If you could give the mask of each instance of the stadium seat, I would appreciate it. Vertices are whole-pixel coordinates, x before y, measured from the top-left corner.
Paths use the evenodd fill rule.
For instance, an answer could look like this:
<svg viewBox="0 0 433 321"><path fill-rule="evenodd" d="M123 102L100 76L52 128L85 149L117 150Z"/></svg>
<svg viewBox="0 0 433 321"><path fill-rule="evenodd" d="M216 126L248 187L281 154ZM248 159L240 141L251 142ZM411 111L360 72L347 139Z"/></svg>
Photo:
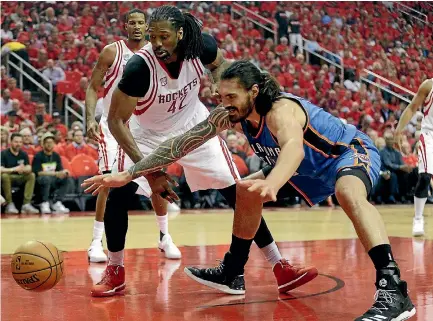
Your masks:
<svg viewBox="0 0 433 321"><path fill-rule="evenodd" d="M61 81L57 82L57 93L62 94L74 94L77 88L77 84L70 81Z"/></svg>

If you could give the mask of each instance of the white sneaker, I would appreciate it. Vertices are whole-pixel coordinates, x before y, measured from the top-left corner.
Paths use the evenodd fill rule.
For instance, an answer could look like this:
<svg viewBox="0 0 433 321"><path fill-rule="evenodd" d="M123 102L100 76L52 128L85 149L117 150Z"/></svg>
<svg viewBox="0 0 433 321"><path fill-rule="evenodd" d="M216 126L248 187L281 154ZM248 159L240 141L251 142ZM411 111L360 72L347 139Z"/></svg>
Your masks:
<svg viewBox="0 0 433 321"><path fill-rule="evenodd" d="M158 247L161 251L165 253L165 257L169 259L180 259L181 257L181 252L173 242L171 236L168 234L166 234L159 243Z"/></svg>
<svg viewBox="0 0 433 321"><path fill-rule="evenodd" d="M63 205L62 202L58 201L56 203L52 205L52 209L55 213L66 214L70 212L70 210Z"/></svg>
<svg viewBox="0 0 433 321"><path fill-rule="evenodd" d="M21 209L21 213L26 214L35 214L39 213L39 210L38 210L29 203L28 204L24 204Z"/></svg>
<svg viewBox="0 0 433 321"><path fill-rule="evenodd" d="M5 213L8 214L19 214L19 212L14 203L12 202L10 203L6 206Z"/></svg>
<svg viewBox="0 0 433 321"><path fill-rule="evenodd" d="M423 236L424 234L424 220L423 218L419 219L414 218L413 221L413 236Z"/></svg>
<svg viewBox="0 0 433 321"><path fill-rule="evenodd" d="M179 206L175 203L168 203L167 206L167 211L170 212L179 212L181 210Z"/></svg>
<svg viewBox="0 0 433 321"><path fill-rule="evenodd" d="M50 214L51 212L50 206L49 202L44 202L40 204L40 212L43 214Z"/></svg>
<svg viewBox="0 0 433 321"><path fill-rule="evenodd" d="M108 260L107 256L104 252L103 250L102 241L92 241L92 242L87 252L88 254L88 261L94 263L98 263L107 262Z"/></svg>

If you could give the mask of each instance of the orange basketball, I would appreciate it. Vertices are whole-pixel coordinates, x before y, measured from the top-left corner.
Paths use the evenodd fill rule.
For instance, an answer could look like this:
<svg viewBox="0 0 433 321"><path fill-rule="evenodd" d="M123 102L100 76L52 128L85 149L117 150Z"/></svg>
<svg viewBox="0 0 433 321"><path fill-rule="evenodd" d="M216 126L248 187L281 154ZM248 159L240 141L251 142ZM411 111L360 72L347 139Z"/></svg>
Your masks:
<svg viewBox="0 0 433 321"><path fill-rule="evenodd" d="M64 269L63 264L63 256L53 244L46 242L34 241L30 241L20 245L12 256L11 265L12 275L15 280L23 289L35 291L45 291L50 289L56 285L62 277Z"/></svg>

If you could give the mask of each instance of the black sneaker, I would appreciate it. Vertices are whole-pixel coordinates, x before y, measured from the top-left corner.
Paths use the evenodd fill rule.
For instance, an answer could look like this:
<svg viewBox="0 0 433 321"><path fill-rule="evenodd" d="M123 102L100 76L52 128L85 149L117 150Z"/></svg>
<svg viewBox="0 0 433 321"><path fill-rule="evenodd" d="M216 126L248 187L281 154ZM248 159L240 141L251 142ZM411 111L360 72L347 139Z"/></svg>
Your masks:
<svg viewBox="0 0 433 321"><path fill-rule="evenodd" d="M397 272L393 269L384 269L378 272L376 284L377 290L374 297L375 301L372 307L364 314L356 319L354 321L401 321L406 320L415 315L416 310L407 293L407 284L405 281L401 280Z"/></svg>
<svg viewBox="0 0 433 321"><path fill-rule="evenodd" d="M226 293L236 295L240 295L245 294L245 283L243 275L235 275L233 276L226 272L228 269L224 262L225 260L226 262L229 252L217 267L211 268L200 269L195 267L185 267L184 272L191 278L199 283Z"/></svg>

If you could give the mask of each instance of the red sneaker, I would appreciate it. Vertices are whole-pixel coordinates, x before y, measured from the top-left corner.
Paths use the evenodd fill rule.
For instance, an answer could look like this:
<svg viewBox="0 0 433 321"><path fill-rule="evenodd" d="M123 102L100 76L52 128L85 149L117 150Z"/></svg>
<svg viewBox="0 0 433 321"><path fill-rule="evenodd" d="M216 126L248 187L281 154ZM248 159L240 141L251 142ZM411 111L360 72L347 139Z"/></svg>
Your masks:
<svg viewBox="0 0 433 321"><path fill-rule="evenodd" d="M123 266L115 265L108 265L103 273L101 281L92 287L91 295L95 297L102 297L113 296L119 294L124 290L126 286L125 281L125 270Z"/></svg>
<svg viewBox="0 0 433 321"><path fill-rule="evenodd" d="M307 283L315 278L318 274L318 270L314 267L307 267L309 268L302 267L298 268L293 266L288 263L286 259L282 259L274 265L273 270L275 276L277 280L278 287L279 293L285 293L289 291Z"/></svg>

